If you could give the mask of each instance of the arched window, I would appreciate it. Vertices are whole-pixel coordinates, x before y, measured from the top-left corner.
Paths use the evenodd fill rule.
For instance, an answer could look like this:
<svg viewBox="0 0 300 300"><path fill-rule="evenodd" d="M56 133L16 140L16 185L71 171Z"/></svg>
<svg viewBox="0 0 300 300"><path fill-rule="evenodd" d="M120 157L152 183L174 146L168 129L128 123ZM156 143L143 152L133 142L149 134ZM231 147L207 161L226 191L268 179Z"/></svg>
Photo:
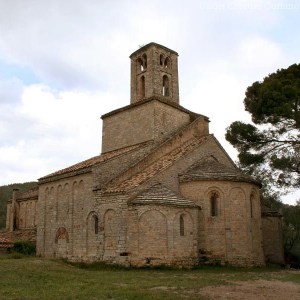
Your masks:
<svg viewBox="0 0 300 300"><path fill-rule="evenodd" d="M164 57L162 53L160 56L160 66L163 66L164 64Z"/></svg>
<svg viewBox="0 0 300 300"><path fill-rule="evenodd" d="M137 64L140 71L144 71L144 67L142 59L139 57L137 60Z"/></svg>
<svg viewBox="0 0 300 300"><path fill-rule="evenodd" d="M218 194L214 192L214 193L211 194L210 200L211 216L213 217L218 215L217 206L217 204Z"/></svg>
<svg viewBox="0 0 300 300"><path fill-rule="evenodd" d="M145 70L146 68L147 70L147 55L144 53L142 56L137 59L137 71L141 71L141 72Z"/></svg>
<svg viewBox="0 0 300 300"><path fill-rule="evenodd" d="M169 79L167 75L164 75L163 78L163 96L168 97L169 95Z"/></svg>
<svg viewBox="0 0 300 300"><path fill-rule="evenodd" d="M184 215L180 215L180 236L184 236Z"/></svg>
<svg viewBox="0 0 300 300"><path fill-rule="evenodd" d="M144 54L142 56L143 65L144 69L147 69L147 56L148 55Z"/></svg>
<svg viewBox="0 0 300 300"><path fill-rule="evenodd" d="M167 57L164 62L164 67L168 69L172 68L171 67L171 62L169 57Z"/></svg>
<svg viewBox="0 0 300 300"><path fill-rule="evenodd" d="M250 213L252 219L254 216L254 203L255 197L252 193L250 197Z"/></svg>
<svg viewBox="0 0 300 300"><path fill-rule="evenodd" d="M94 227L95 231L95 234L98 234L99 222L98 217L96 216L94 216L94 223L95 229Z"/></svg>
<svg viewBox="0 0 300 300"><path fill-rule="evenodd" d="M140 99L146 98L145 97L145 78L146 77L142 76L140 78Z"/></svg>

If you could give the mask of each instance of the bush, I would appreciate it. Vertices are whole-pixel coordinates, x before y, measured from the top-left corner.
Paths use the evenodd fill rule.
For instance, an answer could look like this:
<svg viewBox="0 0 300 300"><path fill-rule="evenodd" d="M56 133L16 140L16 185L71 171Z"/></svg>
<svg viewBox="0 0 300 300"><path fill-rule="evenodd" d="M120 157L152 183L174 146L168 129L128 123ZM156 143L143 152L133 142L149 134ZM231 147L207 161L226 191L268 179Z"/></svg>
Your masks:
<svg viewBox="0 0 300 300"><path fill-rule="evenodd" d="M12 245L14 246L8 249L8 253L18 253L26 255L30 255L35 254L36 250L36 245L29 241L17 241Z"/></svg>

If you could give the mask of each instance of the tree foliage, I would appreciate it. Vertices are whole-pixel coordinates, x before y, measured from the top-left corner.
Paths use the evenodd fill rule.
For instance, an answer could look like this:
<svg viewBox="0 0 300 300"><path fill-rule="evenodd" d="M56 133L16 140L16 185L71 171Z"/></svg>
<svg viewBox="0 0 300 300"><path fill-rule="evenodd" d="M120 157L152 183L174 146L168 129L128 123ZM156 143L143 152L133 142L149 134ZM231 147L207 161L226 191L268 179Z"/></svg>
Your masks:
<svg viewBox="0 0 300 300"><path fill-rule="evenodd" d="M238 157L240 167L250 174L256 175L263 174L270 186L279 187L283 191L288 191L294 188L300 188L300 64L294 64L287 68L279 70L275 73L270 74L261 82L255 82L247 88L244 101L245 108L251 115L254 124L249 124L239 121L232 123L227 129L226 138L239 152Z"/></svg>
<svg viewBox="0 0 300 300"><path fill-rule="evenodd" d="M16 241L11 248L8 249L8 253L18 253L26 255L31 255L36 253L36 245L29 241Z"/></svg>
<svg viewBox="0 0 300 300"><path fill-rule="evenodd" d="M284 243L285 253L292 253L300 257L300 253L297 252L297 246L299 245L300 237L300 201L298 200L295 206L286 205L283 210L284 218L283 235L284 233Z"/></svg>

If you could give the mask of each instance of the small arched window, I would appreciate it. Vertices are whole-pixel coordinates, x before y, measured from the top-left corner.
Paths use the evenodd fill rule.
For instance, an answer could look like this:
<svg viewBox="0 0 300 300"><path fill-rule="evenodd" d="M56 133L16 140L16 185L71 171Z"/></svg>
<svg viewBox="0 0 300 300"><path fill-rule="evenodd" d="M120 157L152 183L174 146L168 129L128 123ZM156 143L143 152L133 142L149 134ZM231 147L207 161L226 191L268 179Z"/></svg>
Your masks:
<svg viewBox="0 0 300 300"><path fill-rule="evenodd" d="M141 76L140 79L140 99L146 98L145 97L145 76Z"/></svg>
<svg viewBox="0 0 300 300"><path fill-rule="evenodd" d="M255 201L255 196L252 194L251 193L250 200L250 214L252 219L254 216L254 201L255 203L254 199Z"/></svg>
<svg viewBox="0 0 300 300"><path fill-rule="evenodd" d="M164 62L164 67L168 69L172 68L171 67L171 62L169 57L167 57Z"/></svg>
<svg viewBox="0 0 300 300"><path fill-rule="evenodd" d="M144 69L147 69L147 55L144 53L142 57L142 60Z"/></svg>
<svg viewBox="0 0 300 300"><path fill-rule="evenodd" d="M144 67L142 59L139 57L137 60L137 64L140 71L144 71Z"/></svg>
<svg viewBox="0 0 300 300"><path fill-rule="evenodd" d="M94 216L94 230L95 234L98 234L99 222L98 217L96 216Z"/></svg>
<svg viewBox="0 0 300 300"><path fill-rule="evenodd" d="M170 93L169 92L169 79L167 75L164 75L163 78L163 96L168 97Z"/></svg>
<svg viewBox="0 0 300 300"><path fill-rule="evenodd" d="M163 66L164 64L164 57L162 53L160 56L160 66Z"/></svg>
<svg viewBox="0 0 300 300"><path fill-rule="evenodd" d="M214 192L214 193L211 194L210 200L211 216L213 217L218 215L217 206L217 204L218 194Z"/></svg>
<svg viewBox="0 0 300 300"><path fill-rule="evenodd" d="M184 236L184 215L180 215L180 236Z"/></svg>

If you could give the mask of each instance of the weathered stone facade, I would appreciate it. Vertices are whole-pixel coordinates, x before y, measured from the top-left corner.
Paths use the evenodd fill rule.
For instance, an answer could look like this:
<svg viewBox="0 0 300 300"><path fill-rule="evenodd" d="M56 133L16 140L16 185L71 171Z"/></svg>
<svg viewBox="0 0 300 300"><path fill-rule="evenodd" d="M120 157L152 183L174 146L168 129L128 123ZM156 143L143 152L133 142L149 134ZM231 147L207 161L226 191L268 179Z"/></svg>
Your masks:
<svg viewBox="0 0 300 300"><path fill-rule="evenodd" d="M178 54L172 50L154 43L150 43L131 54L131 104L102 116L103 124L102 154L39 179L38 206L36 214L34 204L23 206L18 210L19 228L37 225L37 254L48 257L64 257L73 261L102 261L134 266L168 264L188 266L204 263L218 263L239 266L263 266L265 262L264 249L268 259L282 262L282 242L277 218L273 225L266 224L267 231L261 230L267 221L262 221L258 182L240 173L230 158L213 135L209 133L208 118L185 109L179 105L178 70ZM263 238L273 245L271 250L263 242ZM8 215L15 215L12 208L8 204ZM8 216L7 227L12 226ZM269 231L275 232L270 238Z"/></svg>

